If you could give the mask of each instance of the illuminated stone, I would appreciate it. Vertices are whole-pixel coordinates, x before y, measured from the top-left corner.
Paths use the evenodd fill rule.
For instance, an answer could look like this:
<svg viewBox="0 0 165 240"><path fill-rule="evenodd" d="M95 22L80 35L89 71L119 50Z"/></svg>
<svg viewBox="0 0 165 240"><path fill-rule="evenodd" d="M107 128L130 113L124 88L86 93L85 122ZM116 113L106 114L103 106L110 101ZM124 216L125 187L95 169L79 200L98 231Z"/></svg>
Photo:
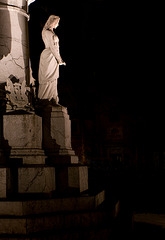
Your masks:
<svg viewBox="0 0 165 240"><path fill-rule="evenodd" d="M58 16L52 15L48 18L48 19L42 31L42 38L45 45L45 48L41 54L40 58L39 71L39 77L38 75L39 83L39 88L38 95L39 99L48 99L49 101L53 99L53 100L57 105L59 101L57 87L57 80L59 77L59 65L65 65L60 55L59 46L59 40L57 36L54 32L53 29L57 28L60 19Z"/></svg>
<svg viewBox="0 0 165 240"><path fill-rule="evenodd" d="M34 114L8 114L3 116L3 128L4 138L8 143L8 148L10 148L10 157L12 160L15 159L19 159L21 160L23 164L44 164L45 162L45 154L43 150L42 149L42 118Z"/></svg>
<svg viewBox="0 0 165 240"><path fill-rule="evenodd" d="M29 54L28 39L27 22L29 17L27 13L27 4L26 0L0 0L0 58L0 83L5 82L9 78L17 78L21 83L24 79L28 85L29 83Z"/></svg>

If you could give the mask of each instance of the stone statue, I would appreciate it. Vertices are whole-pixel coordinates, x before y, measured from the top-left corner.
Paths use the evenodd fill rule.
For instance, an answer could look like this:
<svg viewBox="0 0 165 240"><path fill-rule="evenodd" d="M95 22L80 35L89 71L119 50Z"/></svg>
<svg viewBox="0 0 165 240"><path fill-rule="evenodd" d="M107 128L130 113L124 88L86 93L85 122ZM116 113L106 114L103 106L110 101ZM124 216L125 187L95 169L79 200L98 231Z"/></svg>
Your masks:
<svg viewBox="0 0 165 240"><path fill-rule="evenodd" d="M39 76L39 83L38 98L41 99L45 99L49 100L53 104L58 104L59 101L57 87L57 81L59 77L59 65L66 65L66 64L62 59L60 55L59 46L59 40L58 36L54 33L54 29L58 27L60 19L58 16L52 15L48 18L48 19L42 31L42 38L45 45L45 48L41 54L40 58L39 69L38 78Z"/></svg>

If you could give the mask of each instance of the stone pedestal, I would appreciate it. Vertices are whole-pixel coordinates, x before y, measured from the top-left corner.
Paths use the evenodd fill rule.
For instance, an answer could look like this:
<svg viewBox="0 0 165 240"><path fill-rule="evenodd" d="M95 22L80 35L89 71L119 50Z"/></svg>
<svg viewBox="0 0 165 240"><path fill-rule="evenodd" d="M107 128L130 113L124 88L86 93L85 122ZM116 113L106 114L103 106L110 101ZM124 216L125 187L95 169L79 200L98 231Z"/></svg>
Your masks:
<svg viewBox="0 0 165 240"><path fill-rule="evenodd" d="M91 195L87 192L88 188L88 167L79 164L78 159L71 147L71 123L66 108L58 106L49 108L43 111L42 117L32 113L24 113L16 111L3 115L3 141L5 142L4 149L7 161L0 166L0 238L3 234L16 239L22 239L20 238L32 239L32 236L41 235L43 231L54 232L67 230L68 232L72 229L83 227L98 226L107 218L104 212L97 212L98 206L104 202L105 196L105 191Z"/></svg>
<svg viewBox="0 0 165 240"><path fill-rule="evenodd" d="M40 193L51 193L55 191L60 194L73 193L81 193L88 190L88 167L79 164L78 159L71 147L71 122L67 113L67 109L61 106L49 107L43 110L43 117L39 116L34 113L24 113L17 111L3 115L3 132L4 140L6 143L5 150L8 160L7 162L8 166L1 169L1 171L3 182L7 181L5 186L10 185L10 187L2 188L4 193L1 193L1 198L6 197L9 195ZM6 172L10 172L10 177L5 177Z"/></svg>
<svg viewBox="0 0 165 240"><path fill-rule="evenodd" d="M10 161L19 160L20 163L25 164L45 164L45 159L46 157L44 152L42 148L42 118L33 113L29 114L25 112L24 114L18 114L17 112L13 113L10 113L3 116L3 129L4 139L8 142L9 154Z"/></svg>
<svg viewBox="0 0 165 240"><path fill-rule="evenodd" d="M69 116L67 112L67 108L62 106L58 105L56 106L51 106L47 107L42 110L43 124L43 147L45 152L48 157L46 161L47 164L56 167L56 183L57 191L61 193L62 192L69 192L73 191L82 192L88 190L88 168L79 164L78 158L72 148L71 143L71 122Z"/></svg>
<svg viewBox="0 0 165 240"><path fill-rule="evenodd" d="M58 157L60 157L60 162L58 163L78 163L78 158L73 150L71 146L71 122L69 118L69 116L67 112L67 108L66 108L62 106L58 105L56 106L50 106L46 107L42 110L43 124L43 146L47 154L50 158L55 156L57 157L53 159L57 162L58 162Z"/></svg>
<svg viewBox="0 0 165 240"><path fill-rule="evenodd" d="M34 193L39 194L51 193L56 190L55 177L55 167L51 166L47 166L45 163L46 156L44 151L42 148L42 118L33 113L20 113L16 111L7 114L3 116L3 133L5 142L7 143L4 149L7 155L7 167L0 168L1 185L0 198L3 198L11 195L15 196L19 194L30 194Z"/></svg>

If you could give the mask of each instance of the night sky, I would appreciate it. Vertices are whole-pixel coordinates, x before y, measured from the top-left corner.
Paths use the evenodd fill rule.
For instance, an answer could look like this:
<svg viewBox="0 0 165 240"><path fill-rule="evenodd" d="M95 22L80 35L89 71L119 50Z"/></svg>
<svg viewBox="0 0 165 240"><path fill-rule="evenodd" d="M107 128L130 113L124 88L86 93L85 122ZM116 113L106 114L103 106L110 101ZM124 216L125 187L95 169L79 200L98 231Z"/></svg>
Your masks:
<svg viewBox="0 0 165 240"><path fill-rule="evenodd" d="M60 41L60 48L61 56L68 66L60 68L60 76L58 84L58 88L60 100L60 104L68 107L69 114L73 117L85 117L90 118L96 109L98 102L102 107L115 105L120 113L125 114L132 114L136 117L140 117L145 123L148 136L148 140L156 142L161 139L161 145L165 144L164 137L165 130L164 123L164 105L165 101L164 96L164 84L162 42L163 31L162 24L163 20L162 7L145 3L113 3L103 0L56 1L46 0L36 0L30 7L30 20L29 24L30 46L30 51L33 74L34 78L37 79L39 56L44 47L41 37L41 30L49 15L52 14L59 15L61 19L60 24L56 31Z"/></svg>

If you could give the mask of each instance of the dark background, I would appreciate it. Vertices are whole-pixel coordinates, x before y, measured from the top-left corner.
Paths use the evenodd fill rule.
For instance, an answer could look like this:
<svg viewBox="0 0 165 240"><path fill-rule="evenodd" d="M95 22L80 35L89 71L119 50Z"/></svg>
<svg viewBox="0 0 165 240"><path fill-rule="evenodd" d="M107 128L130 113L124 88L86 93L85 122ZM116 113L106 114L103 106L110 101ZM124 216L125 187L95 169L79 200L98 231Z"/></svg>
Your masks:
<svg viewBox="0 0 165 240"><path fill-rule="evenodd" d="M161 6L142 4L110 3L104 0L76 1L50 1L36 0L30 7L30 20L29 24L30 40L30 47L32 66L34 78L37 79L39 56L44 47L41 37L41 30L49 15L52 14L59 15L61 19L60 24L56 32L60 40L60 49L62 57L67 64L66 68L61 66L61 76L59 82L59 95L61 95L61 103L65 103L66 106L73 104L72 98L76 98L86 107L96 101L101 101L106 104L105 96L116 96L119 100L123 111L144 112L152 115L151 120L158 113L157 109L161 108L164 103L163 77L162 72L163 63L162 58L162 23ZM67 89L64 95L63 89Z"/></svg>
<svg viewBox="0 0 165 240"><path fill-rule="evenodd" d="M29 24L30 46L30 51L33 75L37 83L38 73L38 67L40 54L44 47L41 37L41 31L46 21L50 14L60 15L60 26L55 30L60 40L60 50L63 60L67 63L66 67L60 67L60 76L58 86L59 95L61 104L67 106L71 118L90 118L97 111L98 105L103 108L108 107L119 114L131 114L136 118L140 117L145 124L145 130L144 134L150 143L159 144L164 144L164 84L163 63L162 40L163 42L162 13L161 6L144 3L116 3L103 0L75 1L37 0L29 6L30 18Z"/></svg>
<svg viewBox="0 0 165 240"><path fill-rule="evenodd" d="M37 82L38 67L40 54L44 47L41 37L41 31L50 14L61 16L60 24L56 31L60 41L60 50L62 58L67 63L66 67L61 66L58 88L60 104L67 107L72 123L72 134L73 148L82 160L83 153L87 159L94 162L96 176L95 181L99 186L100 181L96 182L98 175L102 173L102 178L105 185L112 189L120 189L119 191L113 190L117 194L128 193L126 200L130 199L130 195L134 190L138 205L142 204L146 208L159 208L158 200L163 203L162 191L164 180L165 156L165 121L164 112L165 94L164 85L163 20L162 6L150 3L138 2L129 3L101 0L56 1L46 0L37 0L29 6L30 18L29 25L30 53L33 75ZM123 135L118 139L112 136L109 129L114 128L123 131ZM125 156L120 157L122 148ZM104 163L102 168L100 165L101 159ZM79 132L74 122L78 123ZM110 156L105 155L110 150ZM121 161L117 162L118 156ZM105 176L108 176L108 182Z"/></svg>

